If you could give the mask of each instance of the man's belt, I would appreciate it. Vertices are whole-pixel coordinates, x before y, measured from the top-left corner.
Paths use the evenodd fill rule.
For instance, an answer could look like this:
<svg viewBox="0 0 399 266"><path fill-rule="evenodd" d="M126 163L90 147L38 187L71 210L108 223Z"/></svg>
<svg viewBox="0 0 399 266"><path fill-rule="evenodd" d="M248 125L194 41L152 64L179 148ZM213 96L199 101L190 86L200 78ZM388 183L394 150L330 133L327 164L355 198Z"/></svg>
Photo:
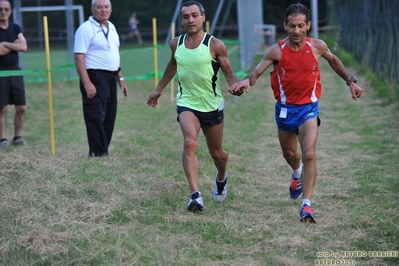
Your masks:
<svg viewBox="0 0 399 266"><path fill-rule="evenodd" d="M91 70L103 72L113 75L118 75L118 73L119 73L121 69L119 68L118 70L114 71L105 70L99 69L91 69Z"/></svg>

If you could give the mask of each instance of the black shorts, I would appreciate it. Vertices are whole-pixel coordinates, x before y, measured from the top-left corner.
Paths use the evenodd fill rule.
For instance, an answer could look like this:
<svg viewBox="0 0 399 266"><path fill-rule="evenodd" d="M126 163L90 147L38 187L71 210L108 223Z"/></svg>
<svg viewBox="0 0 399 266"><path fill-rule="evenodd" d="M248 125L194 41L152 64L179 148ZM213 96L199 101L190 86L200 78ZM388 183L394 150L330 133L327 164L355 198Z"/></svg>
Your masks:
<svg viewBox="0 0 399 266"><path fill-rule="evenodd" d="M25 92L24 85L23 76L10 76L8 77L0 77L0 107L3 107L7 105L12 105L21 106L26 105Z"/></svg>
<svg viewBox="0 0 399 266"><path fill-rule="evenodd" d="M210 112L201 112L185 107L183 107L177 106L177 113L180 114L185 111L189 111L193 113L199 120L202 128L205 125L212 126L217 125L222 123L224 119L224 115L223 110L219 111L218 110ZM179 117L177 117L177 121L179 122Z"/></svg>

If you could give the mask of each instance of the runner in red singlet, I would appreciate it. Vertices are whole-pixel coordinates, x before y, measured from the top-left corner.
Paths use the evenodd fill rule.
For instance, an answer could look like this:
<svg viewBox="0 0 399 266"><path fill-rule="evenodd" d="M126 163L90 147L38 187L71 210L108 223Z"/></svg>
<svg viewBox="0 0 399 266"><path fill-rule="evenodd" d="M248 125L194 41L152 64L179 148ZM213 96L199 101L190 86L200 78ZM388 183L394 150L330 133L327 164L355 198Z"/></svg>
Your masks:
<svg viewBox="0 0 399 266"><path fill-rule="evenodd" d="M311 200L317 175L315 150L320 120L318 116L318 101L322 92L318 62L321 57L327 60L332 69L345 81L348 86L353 99L357 100L362 94L362 89L356 84L357 80L349 74L342 62L330 51L324 41L307 37L307 33L311 26L309 9L301 4L292 4L286 10L284 16L284 27L288 35L285 39L271 46L266 52L263 59L251 74L242 81L230 87L230 93L238 93L244 90L250 92L250 86L255 85L256 81L272 63L274 68L271 74L271 84L276 101L275 114L280 145L282 149L283 157L293 170L289 189L290 197L295 199L303 195L302 205L300 211L300 221L316 223L316 219L311 206ZM301 153L296 149L299 141Z"/></svg>

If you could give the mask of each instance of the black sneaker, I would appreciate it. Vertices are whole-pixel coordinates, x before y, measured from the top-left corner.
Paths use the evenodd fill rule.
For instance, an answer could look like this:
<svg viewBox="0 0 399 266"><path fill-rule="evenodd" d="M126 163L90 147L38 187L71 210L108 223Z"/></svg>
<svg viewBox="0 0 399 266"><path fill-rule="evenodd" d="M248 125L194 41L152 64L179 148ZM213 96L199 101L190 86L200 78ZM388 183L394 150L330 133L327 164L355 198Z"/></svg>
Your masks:
<svg viewBox="0 0 399 266"><path fill-rule="evenodd" d="M22 137L14 137L12 142L14 146L15 145L19 146L23 146L27 145L27 143Z"/></svg>
<svg viewBox="0 0 399 266"><path fill-rule="evenodd" d="M4 147L8 145L8 140L5 138L4 138L0 140L0 147Z"/></svg>

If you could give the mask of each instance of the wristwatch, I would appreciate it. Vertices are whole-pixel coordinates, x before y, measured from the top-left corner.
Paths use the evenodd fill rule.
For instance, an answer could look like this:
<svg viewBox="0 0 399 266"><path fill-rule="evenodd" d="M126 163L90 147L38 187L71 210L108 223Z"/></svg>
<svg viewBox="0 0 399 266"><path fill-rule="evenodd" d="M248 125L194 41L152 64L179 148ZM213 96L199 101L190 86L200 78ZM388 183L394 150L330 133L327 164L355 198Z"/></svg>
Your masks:
<svg viewBox="0 0 399 266"><path fill-rule="evenodd" d="M352 82L357 83L357 79L353 76L352 76L349 81L346 82L346 83L349 87Z"/></svg>

